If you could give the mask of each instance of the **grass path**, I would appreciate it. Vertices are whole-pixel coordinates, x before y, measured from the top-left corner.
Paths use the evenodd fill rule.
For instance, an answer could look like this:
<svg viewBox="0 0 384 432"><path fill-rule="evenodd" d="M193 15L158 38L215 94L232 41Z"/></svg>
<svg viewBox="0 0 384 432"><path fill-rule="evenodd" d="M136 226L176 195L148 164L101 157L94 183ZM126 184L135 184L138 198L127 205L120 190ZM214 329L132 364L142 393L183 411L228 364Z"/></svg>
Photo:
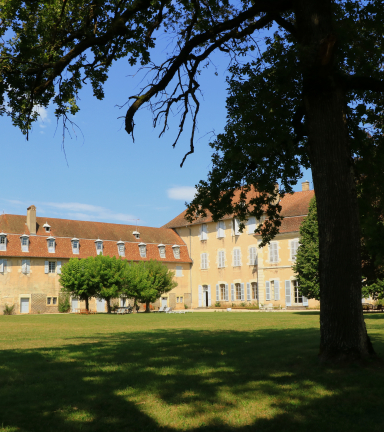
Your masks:
<svg viewBox="0 0 384 432"><path fill-rule="evenodd" d="M119 316L97 315L86 316L70 315L0 316L0 431L21 431L198 431L344 431L383 431L384 370L376 367L339 369L319 367L317 360L319 337L319 313L234 314L217 312L179 315L145 314ZM367 328L378 354L384 358L384 315L371 314L366 317Z"/></svg>

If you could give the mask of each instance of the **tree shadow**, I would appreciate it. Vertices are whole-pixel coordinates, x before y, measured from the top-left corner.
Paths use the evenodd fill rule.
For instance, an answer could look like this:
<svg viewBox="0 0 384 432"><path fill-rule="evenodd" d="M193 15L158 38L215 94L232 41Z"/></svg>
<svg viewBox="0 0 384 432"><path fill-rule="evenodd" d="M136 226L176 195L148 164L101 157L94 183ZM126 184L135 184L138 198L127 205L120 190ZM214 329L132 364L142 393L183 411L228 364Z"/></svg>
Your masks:
<svg viewBox="0 0 384 432"><path fill-rule="evenodd" d="M360 431L368 428L373 431L380 431L384 425L382 414L382 402L384 395L382 368L352 367L346 369L326 368L319 365L316 358L319 334L317 329L260 329L256 331L223 331L161 330L114 334L110 337L103 334L90 338L77 338L78 345L69 344L61 347L2 351L0 373L0 423L5 431L175 431L179 430L232 431L254 430L261 431ZM384 355L384 338L375 332L372 337L378 353Z"/></svg>

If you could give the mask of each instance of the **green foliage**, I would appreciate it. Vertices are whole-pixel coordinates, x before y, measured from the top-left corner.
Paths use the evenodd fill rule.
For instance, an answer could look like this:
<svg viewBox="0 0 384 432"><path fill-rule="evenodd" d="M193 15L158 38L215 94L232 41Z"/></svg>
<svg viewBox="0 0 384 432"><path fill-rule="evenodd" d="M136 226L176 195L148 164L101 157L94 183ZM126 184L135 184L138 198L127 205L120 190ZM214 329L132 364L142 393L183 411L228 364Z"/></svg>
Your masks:
<svg viewBox="0 0 384 432"><path fill-rule="evenodd" d="M215 307L221 307L221 302L220 301L216 301L215 303Z"/></svg>
<svg viewBox="0 0 384 432"><path fill-rule="evenodd" d="M59 294L58 305L58 311L61 313L65 313L69 312L70 308L70 297L69 293L63 291Z"/></svg>
<svg viewBox="0 0 384 432"><path fill-rule="evenodd" d="M303 296L320 300L319 264L319 243L318 224L316 203L316 199L314 197L310 203L308 216L305 218L300 227L300 234L301 238L299 242L299 247L297 251L295 264L293 265L293 269L297 276L300 291Z"/></svg>
<svg viewBox="0 0 384 432"><path fill-rule="evenodd" d="M3 310L4 315L12 315L14 314L15 304L11 305L5 304L5 306Z"/></svg>

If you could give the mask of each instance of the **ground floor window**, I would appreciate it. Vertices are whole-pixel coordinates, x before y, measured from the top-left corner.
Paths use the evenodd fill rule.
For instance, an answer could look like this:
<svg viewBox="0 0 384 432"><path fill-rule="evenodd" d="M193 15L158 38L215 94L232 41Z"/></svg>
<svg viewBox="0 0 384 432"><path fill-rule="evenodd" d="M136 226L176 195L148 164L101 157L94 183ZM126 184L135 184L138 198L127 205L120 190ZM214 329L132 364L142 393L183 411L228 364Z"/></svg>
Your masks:
<svg viewBox="0 0 384 432"><path fill-rule="evenodd" d="M303 298L299 291L298 282L299 281L296 280L292 281L294 290L294 295L295 303L298 304L302 304L303 302Z"/></svg>
<svg viewBox="0 0 384 432"><path fill-rule="evenodd" d="M225 284L220 284L220 297L222 301L225 301L226 300L225 289Z"/></svg>
<svg viewBox="0 0 384 432"><path fill-rule="evenodd" d="M54 261L49 261L49 273L55 273L56 267L56 262Z"/></svg>
<svg viewBox="0 0 384 432"><path fill-rule="evenodd" d="M251 285L252 298L253 300L257 300L258 299L257 296L257 284L256 282L252 282Z"/></svg>
<svg viewBox="0 0 384 432"><path fill-rule="evenodd" d="M238 282L236 285L235 283L236 291L236 300L241 300L241 286Z"/></svg>
<svg viewBox="0 0 384 432"><path fill-rule="evenodd" d="M57 305L57 297L47 297L47 305Z"/></svg>
<svg viewBox="0 0 384 432"><path fill-rule="evenodd" d="M176 300L177 303L183 303L183 296L179 297L177 297Z"/></svg>

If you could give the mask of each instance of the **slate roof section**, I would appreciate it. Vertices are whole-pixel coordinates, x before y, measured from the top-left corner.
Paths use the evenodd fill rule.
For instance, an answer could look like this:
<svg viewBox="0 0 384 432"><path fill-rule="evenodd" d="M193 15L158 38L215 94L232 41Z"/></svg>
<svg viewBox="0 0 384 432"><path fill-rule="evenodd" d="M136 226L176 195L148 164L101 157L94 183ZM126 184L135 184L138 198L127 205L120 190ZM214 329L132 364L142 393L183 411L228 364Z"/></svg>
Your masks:
<svg viewBox="0 0 384 432"><path fill-rule="evenodd" d="M314 189L309 191L295 192L296 193L286 195L281 199L280 204L282 206L281 215L285 217L303 216L308 214L310 200L314 197ZM162 227L163 228L173 228L184 227L188 225L194 225L204 223L212 222L213 220L211 213L207 211L207 217L198 219L190 223L185 219L186 209L184 211ZM280 232L287 232L288 227L293 226L293 222L283 220ZM223 220L232 219L234 215L228 215L223 218ZM253 196L257 192L252 192Z"/></svg>
<svg viewBox="0 0 384 432"><path fill-rule="evenodd" d="M165 228L139 227L140 236L139 240L132 234L137 226L118 224L37 217L37 235L31 235L26 224L26 216L5 214L0 216L0 230L7 234L7 251L0 251L0 256L35 257L69 258L73 257L84 258L90 256L96 256L95 240L99 238L103 241L103 254L119 257L117 242L121 240L125 242L125 260L143 261L154 259L165 262L186 263L192 262L188 255L187 246L174 230ZM30 235L29 252L21 252L21 244L20 237L23 233ZM56 243L55 253L48 253L47 237L55 237ZM80 245L79 254L73 254L71 238L78 238ZM147 247L147 258L140 257L138 243L145 243ZM160 258L158 244L166 244L166 258ZM180 259L174 258L172 245L180 245ZM46 232L43 226L47 222L51 227L50 232Z"/></svg>

